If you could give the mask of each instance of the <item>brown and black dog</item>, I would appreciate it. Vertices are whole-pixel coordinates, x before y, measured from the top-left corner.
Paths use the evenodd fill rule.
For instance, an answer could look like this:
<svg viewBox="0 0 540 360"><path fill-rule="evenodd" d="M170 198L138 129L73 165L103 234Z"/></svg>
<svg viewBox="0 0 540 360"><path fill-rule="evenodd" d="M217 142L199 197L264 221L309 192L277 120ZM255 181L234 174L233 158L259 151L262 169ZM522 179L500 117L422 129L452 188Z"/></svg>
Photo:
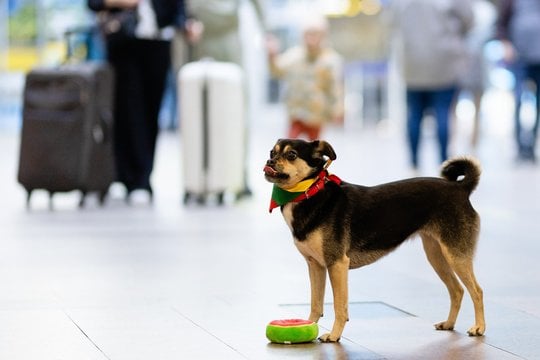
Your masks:
<svg viewBox="0 0 540 360"><path fill-rule="evenodd" d="M469 336L482 336L485 330L483 293L473 274L473 258L480 227L480 219L468 198L478 184L481 170L474 160L467 158L452 159L443 164L440 178L414 178L370 187L341 182L339 178L327 173L326 168L337 156L330 144L324 141L307 142L302 140L280 139L272 149L264 170L266 180L274 184L274 192L291 193L293 198L284 202L273 202L273 206L280 206L284 218L292 232L295 244L308 263L311 288L311 311L309 319L316 322L322 317L326 276L328 271L334 298L335 319L331 332L321 336L319 340L325 342L339 341L348 318L348 271L374 262L395 249L406 240L417 234L421 237L428 260L448 289L451 303L447 320L434 325L437 330L453 330L464 293L460 280L468 291L473 301L475 313L475 323L468 331ZM298 186L303 183L306 187L312 183L306 190Z"/></svg>

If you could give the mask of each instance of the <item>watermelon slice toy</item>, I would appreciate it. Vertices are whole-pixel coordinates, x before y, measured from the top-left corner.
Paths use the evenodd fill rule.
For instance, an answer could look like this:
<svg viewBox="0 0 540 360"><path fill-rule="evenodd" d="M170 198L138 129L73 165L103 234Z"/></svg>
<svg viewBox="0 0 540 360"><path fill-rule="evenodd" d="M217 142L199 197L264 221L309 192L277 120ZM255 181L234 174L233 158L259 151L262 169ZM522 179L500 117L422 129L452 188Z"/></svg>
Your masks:
<svg viewBox="0 0 540 360"><path fill-rule="evenodd" d="M283 320L274 320L269 323L266 328L266 336L272 343L287 344L307 343L316 339L319 331L317 323L308 320L298 319L285 319Z"/></svg>

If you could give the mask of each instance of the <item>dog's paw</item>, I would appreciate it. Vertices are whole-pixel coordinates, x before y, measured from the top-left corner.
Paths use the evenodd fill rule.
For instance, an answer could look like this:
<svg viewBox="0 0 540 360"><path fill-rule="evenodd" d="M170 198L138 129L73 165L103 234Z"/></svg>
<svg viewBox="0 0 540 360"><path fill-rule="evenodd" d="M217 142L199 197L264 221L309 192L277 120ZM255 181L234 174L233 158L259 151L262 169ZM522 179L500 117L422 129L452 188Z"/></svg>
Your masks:
<svg viewBox="0 0 540 360"><path fill-rule="evenodd" d="M454 330L454 323L451 323L447 321L446 321L435 324L434 325L435 329L438 330L442 330L449 331Z"/></svg>
<svg viewBox="0 0 540 360"><path fill-rule="evenodd" d="M467 332L469 336L473 337L474 336L483 336L485 331L485 326L480 326L474 325L476 326L471 327Z"/></svg>
<svg viewBox="0 0 540 360"><path fill-rule="evenodd" d="M328 343L339 342L340 338L341 337L337 337L337 338L332 336L331 333L326 333L319 337L319 341L324 343Z"/></svg>

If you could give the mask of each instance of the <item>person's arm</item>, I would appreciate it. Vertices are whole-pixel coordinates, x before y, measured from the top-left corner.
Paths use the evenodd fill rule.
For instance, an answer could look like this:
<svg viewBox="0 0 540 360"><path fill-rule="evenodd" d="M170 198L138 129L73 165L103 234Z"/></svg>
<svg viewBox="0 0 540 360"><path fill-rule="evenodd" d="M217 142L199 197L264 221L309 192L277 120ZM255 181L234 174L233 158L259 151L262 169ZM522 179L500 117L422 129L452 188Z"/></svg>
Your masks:
<svg viewBox="0 0 540 360"><path fill-rule="evenodd" d="M177 0L177 13L174 25L182 34L187 41L189 43L193 44L198 42L201 38L204 31L204 27L201 21L197 20L191 13L186 0Z"/></svg>
<svg viewBox="0 0 540 360"><path fill-rule="evenodd" d="M470 0L462 0L458 1L454 0L455 10L461 23L461 32L464 36L471 30L474 25L474 21L475 21L473 9Z"/></svg>
<svg viewBox="0 0 540 360"><path fill-rule="evenodd" d="M513 0L500 0L498 7L498 14L496 22L496 33L495 35L497 39L502 40L509 40L509 26L511 19L513 15Z"/></svg>
<svg viewBox="0 0 540 360"><path fill-rule="evenodd" d="M328 50L332 52L329 54L328 69L327 87L326 88L327 94L331 108L330 114L334 123L338 124L342 124L344 119L344 93L343 58L338 53L333 50Z"/></svg>
<svg viewBox="0 0 540 360"><path fill-rule="evenodd" d="M500 40L503 47L503 57L506 62L510 63L514 62L517 56L517 53L510 39L509 34L509 25L513 16L513 10L514 0L501 0L498 7L498 15L495 26L495 35L496 39Z"/></svg>
<svg viewBox="0 0 540 360"><path fill-rule="evenodd" d="M278 65L279 47L280 47L279 40L273 35L269 34L266 39L266 46L268 57L268 62L271 75L276 78L283 76L283 69Z"/></svg>
<svg viewBox="0 0 540 360"><path fill-rule="evenodd" d="M264 4L263 6L262 0L251 0L252 3L256 14L263 32L267 32L267 26L266 22Z"/></svg>

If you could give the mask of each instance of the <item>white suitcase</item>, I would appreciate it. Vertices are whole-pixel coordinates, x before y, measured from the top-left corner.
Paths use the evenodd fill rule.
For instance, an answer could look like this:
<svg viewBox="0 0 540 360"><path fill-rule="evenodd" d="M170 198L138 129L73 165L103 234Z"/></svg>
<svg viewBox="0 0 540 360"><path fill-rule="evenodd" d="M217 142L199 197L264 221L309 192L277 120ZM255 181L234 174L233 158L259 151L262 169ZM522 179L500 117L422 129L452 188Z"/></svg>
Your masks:
<svg viewBox="0 0 540 360"><path fill-rule="evenodd" d="M244 169L246 129L245 122L246 113L243 72L239 65L232 63L203 60L184 65L178 74L179 112L182 152L184 191L184 203L188 203L192 198L202 203L210 196L216 196L221 205L227 192L239 197L245 185Z"/></svg>

